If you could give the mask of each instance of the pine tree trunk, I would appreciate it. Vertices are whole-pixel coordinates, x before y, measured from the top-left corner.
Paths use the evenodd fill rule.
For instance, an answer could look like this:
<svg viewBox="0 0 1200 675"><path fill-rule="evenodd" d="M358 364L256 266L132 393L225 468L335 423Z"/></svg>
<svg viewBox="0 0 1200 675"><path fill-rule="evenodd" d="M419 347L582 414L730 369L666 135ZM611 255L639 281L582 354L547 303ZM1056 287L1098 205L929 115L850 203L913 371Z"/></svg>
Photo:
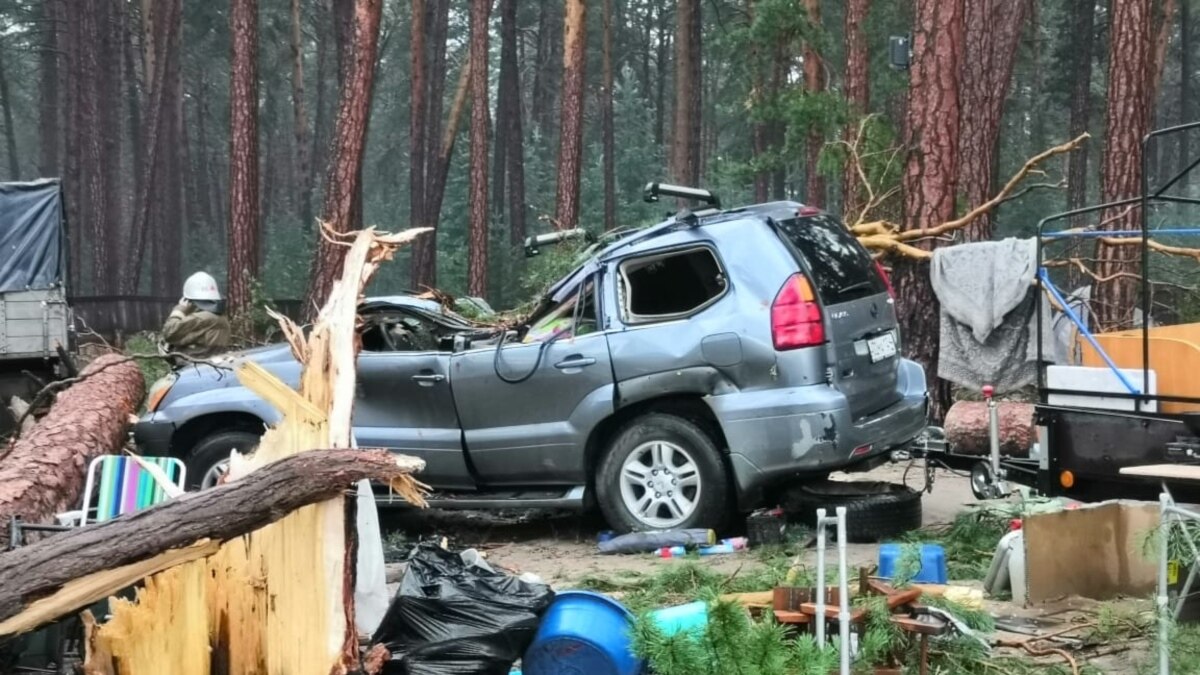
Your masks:
<svg viewBox="0 0 1200 675"><path fill-rule="evenodd" d="M673 182L693 187L699 183L699 159L701 119L700 22L700 0L678 0L676 6L674 123L671 144L672 149L670 175Z"/></svg>
<svg viewBox="0 0 1200 675"><path fill-rule="evenodd" d="M297 185L301 226L305 228L312 227L315 216L313 206L311 145L309 137L309 124L306 104L303 59L303 44L301 0L291 0L291 50L293 63L292 74L292 89Z"/></svg>
<svg viewBox="0 0 1200 675"><path fill-rule="evenodd" d="M122 64L124 69L127 125L127 131L132 172L131 194L135 200L141 193L141 182L144 172L143 162L144 154L143 140L141 95L138 87L137 64L134 54L134 41L133 37L134 19L126 3L119 1L122 44ZM136 202L130 202L131 209L137 209ZM128 250L128 233L125 239L126 250Z"/></svg>
<svg viewBox="0 0 1200 675"><path fill-rule="evenodd" d="M1143 188L1141 141L1149 129L1153 85L1148 76L1152 71L1153 51L1151 25L1152 0L1122 0L1114 3L1110 26L1110 45L1106 126L1106 143L1102 164L1102 194L1104 202L1137 196ZM1118 275L1139 273L1139 246L1109 246L1101 244L1098 248L1099 263L1095 273L1109 281L1095 284L1091 295L1097 330L1105 331L1132 327L1134 311L1140 304L1138 294L1139 285L1136 279ZM1105 212L1106 229L1131 230L1140 228L1141 216L1137 208L1131 210L1119 209Z"/></svg>
<svg viewBox="0 0 1200 675"><path fill-rule="evenodd" d="M999 137L1004 107L1010 86L1013 68L1030 0L965 0L965 50L960 81L959 189L969 209L992 198L998 161ZM983 241L991 238L993 226L991 213L982 215L962 231L966 241Z"/></svg>
<svg viewBox="0 0 1200 675"><path fill-rule="evenodd" d="M500 0L499 10L501 23L500 34L500 57L495 116L495 132L492 137L493 148L492 169L490 176L492 195L490 204L495 214L502 219L506 208L505 201L508 163L507 156L509 145L507 138L508 129L511 125L509 117L520 112L520 93L518 89L510 89L505 86L512 78L518 66L516 44L516 0ZM510 46L507 31L512 31L513 35Z"/></svg>
<svg viewBox="0 0 1200 675"><path fill-rule="evenodd" d="M1173 30L1176 11L1180 0L1161 0L1157 7L1158 11L1153 20L1153 30L1154 48L1152 56L1150 75L1151 90L1149 107L1152 116L1158 105L1159 95L1162 88L1163 78L1167 51ZM1158 144L1161 153L1163 144Z"/></svg>
<svg viewBox="0 0 1200 675"><path fill-rule="evenodd" d="M39 137L40 149L39 172L42 177L60 176L59 150L62 131L60 113L60 53L62 49L61 27L63 7L60 0L42 0L42 14L44 39L39 52Z"/></svg>
<svg viewBox="0 0 1200 675"><path fill-rule="evenodd" d="M1192 100L1192 80L1194 76L1192 68L1192 30L1189 1L1180 4L1180 70L1181 74L1179 86L1179 124L1189 123L1195 120L1193 112L1195 106ZM1177 163L1175 171L1180 174L1186 169L1192 160L1190 146L1190 133L1180 133ZM1186 188L1193 182L1190 173L1180 179L1180 187Z"/></svg>
<svg viewBox="0 0 1200 675"><path fill-rule="evenodd" d="M420 225L437 228L443 195L434 193L439 190L444 193L445 180L436 178L440 167L441 145L438 141L441 127L446 74L446 36L448 28L449 8L448 0L429 0L425 8L425 24L428 38L424 40L427 70L424 78L426 84L420 94L423 103L418 114L423 121L423 154L412 158L412 166L421 165L422 184L417 188L420 192L421 218ZM436 231L417 238L413 243L410 271L411 286L416 289L436 286L436 268L437 240ZM463 73L470 71L464 66ZM418 95L414 88L413 96Z"/></svg>
<svg viewBox="0 0 1200 675"><path fill-rule="evenodd" d="M605 230L615 229L616 223L614 113L613 90L614 86L613 43L614 18L613 13L613 0L603 0L603 79L600 93L603 164L604 218L603 222Z"/></svg>
<svg viewBox="0 0 1200 675"><path fill-rule="evenodd" d="M559 65L563 56L558 47L564 38L559 28L562 24L557 19L557 14L553 9L559 5L552 0L543 0L540 4L537 32L538 40L533 88L534 99L536 103L533 107L533 123L544 138L552 138L554 105L558 97L558 81ZM561 83L565 93L566 82Z"/></svg>
<svg viewBox="0 0 1200 675"><path fill-rule="evenodd" d="M66 109L64 115L64 141L63 164L65 175L64 188L68 223L83 223L83 192L81 182L82 129L81 74L81 13L68 11L64 7L65 27L64 33L65 65L62 89L66 100ZM70 246L68 280L72 293L84 292L83 276L84 263L83 246Z"/></svg>
<svg viewBox="0 0 1200 675"><path fill-rule="evenodd" d="M409 133L410 155L410 222L413 227L431 226L424 210L428 169L427 132L428 122L426 118L429 106L427 99L428 90L426 58L428 50L425 39L428 28L428 9L426 0L412 0L411 8L410 57L410 91L409 102L410 122ZM427 260L420 250L423 243L436 240L436 233L429 233L415 241L411 269L411 279L413 288L418 290L433 285L431 270L426 269Z"/></svg>
<svg viewBox="0 0 1200 675"><path fill-rule="evenodd" d="M963 0L915 0L913 48L905 147L910 148L902 180L904 229L913 229L930 226L952 219L955 211L959 122L959 76L963 57L964 13ZM930 384L932 418L939 421L949 407L949 385L936 377L939 333L938 305L930 284L927 263L922 261L897 260L894 275L901 335L908 355L923 366ZM921 247L930 248L933 242L922 242Z"/></svg>
<svg viewBox="0 0 1200 675"><path fill-rule="evenodd" d="M514 246L522 243L526 235L526 218L524 172L524 147L518 45L517 0L501 0L501 64L499 88L501 92L512 92L504 126L498 135L505 148L505 156L507 179L507 195L510 226L510 241ZM505 69L505 63L512 65Z"/></svg>
<svg viewBox="0 0 1200 675"><path fill-rule="evenodd" d="M844 29L845 39L846 65L844 89L851 115L846 131L846 139L852 143L858 133L858 121L870 110L869 85L869 69L870 59L864 27L872 0L847 0ZM863 206L861 178L856 167L848 161L843 178L843 213L846 219L856 218Z"/></svg>
<svg viewBox="0 0 1200 675"><path fill-rule="evenodd" d="M259 186L258 90L257 55L258 30L257 23L257 0L233 0L230 13L232 39L230 113L231 148L230 153L230 214L228 234L228 286L227 293L229 313L239 317L251 306L251 281L258 277L260 217Z"/></svg>
<svg viewBox="0 0 1200 675"><path fill-rule="evenodd" d="M103 169L104 141L100 107L103 94L103 33L104 19L100 0L89 0L78 9L81 16L80 71L81 135L82 155L80 162L82 186L85 192L82 212L85 218L90 239L92 286L95 293L106 296L112 290L108 285L110 262L110 242L107 234L111 193L107 175Z"/></svg>
<svg viewBox="0 0 1200 675"><path fill-rule="evenodd" d="M1069 136L1074 138L1088 131L1091 103L1090 93L1094 53L1096 0L1071 0L1070 16L1068 28L1073 36L1070 67L1072 84L1070 95ZM1084 207L1088 201L1087 194L1089 156L1088 145L1084 144L1068 156L1067 195L1068 209L1078 209ZM1072 219L1071 227L1081 227L1085 222L1083 216Z"/></svg>
<svg viewBox="0 0 1200 675"><path fill-rule="evenodd" d="M671 50L671 35L669 17L666 5L666 0L655 0L658 20L658 39L656 57L656 83L654 108L655 112L655 147L662 147L665 141L666 129L666 85L669 73L668 69Z"/></svg>
<svg viewBox="0 0 1200 675"><path fill-rule="evenodd" d="M579 211L583 121L583 105L586 63L586 0L566 0L562 87L562 103L555 226L560 229L576 228Z"/></svg>
<svg viewBox="0 0 1200 675"><path fill-rule="evenodd" d="M125 183L125 175L122 169L122 138L120 132L122 117L122 67L120 55L122 51L124 18L120 11L121 0L101 0L99 36L102 62L100 71L99 98L97 105L99 125L103 135L101 163L100 170L107 176L107 188L111 193L107 200L107 209L104 214L104 229L109 251L123 252L120 235L123 221L124 203L123 195L128 194L129 187ZM103 285L110 292L116 292L119 282L119 266L108 260L104 273Z"/></svg>
<svg viewBox="0 0 1200 675"><path fill-rule="evenodd" d="M340 97L326 180L323 219L335 233L349 232L360 215L361 173L376 60L383 0L354 0L352 40L345 57L347 67ZM323 305L342 266L345 247L331 244L326 238L320 237L304 305L308 313Z"/></svg>
<svg viewBox="0 0 1200 675"><path fill-rule="evenodd" d="M472 74L471 83L470 168L469 229L468 252L468 291L472 296L483 297L487 296L489 227L488 192L488 131L489 115L488 92L488 20L492 0L470 0L470 66Z"/></svg>
<svg viewBox="0 0 1200 675"><path fill-rule="evenodd" d="M803 201L808 204L820 207L826 207L826 182L819 170L819 161L824 142L823 136L818 128L810 128L806 141L805 171L806 185ZM825 91L824 63L813 42L810 40L805 42L803 57L803 68L806 91L813 95ZM820 34L822 28L820 0L805 0L805 11L814 33Z"/></svg>
<svg viewBox="0 0 1200 675"><path fill-rule="evenodd" d="M16 181L21 180L15 128L12 110L11 97L4 54L4 46L0 43L0 107L5 128L6 150L9 180Z"/></svg>

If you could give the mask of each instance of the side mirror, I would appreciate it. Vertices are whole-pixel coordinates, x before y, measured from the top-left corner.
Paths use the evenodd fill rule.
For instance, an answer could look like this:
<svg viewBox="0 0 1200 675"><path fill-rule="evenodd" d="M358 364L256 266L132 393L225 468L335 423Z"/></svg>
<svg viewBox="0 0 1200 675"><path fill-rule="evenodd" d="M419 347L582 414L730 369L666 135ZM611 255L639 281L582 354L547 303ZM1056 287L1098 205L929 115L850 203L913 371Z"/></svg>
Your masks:
<svg viewBox="0 0 1200 675"><path fill-rule="evenodd" d="M911 65L912 50L911 49L911 34L902 36L890 36L888 52L890 67L896 70L908 70Z"/></svg>

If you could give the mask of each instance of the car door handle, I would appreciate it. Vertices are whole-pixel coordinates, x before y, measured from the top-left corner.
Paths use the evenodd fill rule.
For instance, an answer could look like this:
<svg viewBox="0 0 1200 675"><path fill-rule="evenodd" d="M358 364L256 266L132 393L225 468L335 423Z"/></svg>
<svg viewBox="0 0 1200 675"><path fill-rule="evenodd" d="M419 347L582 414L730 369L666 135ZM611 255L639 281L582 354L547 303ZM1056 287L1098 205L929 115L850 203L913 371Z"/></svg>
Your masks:
<svg viewBox="0 0 1200 675"><path fill-rule="evenodd" d="M559 362L555 364L555 367L561 370L586 367L596 363L596 359L589 357L581 357L575 356Z"/></svg>
<svg viewBox="0 0 1200 675"><path fill-rule="evenodd" d="M412 380L418 382L420 386L431 386L435 383L443 381L446 377L441 374L419 374L412 376Z"/></svg>

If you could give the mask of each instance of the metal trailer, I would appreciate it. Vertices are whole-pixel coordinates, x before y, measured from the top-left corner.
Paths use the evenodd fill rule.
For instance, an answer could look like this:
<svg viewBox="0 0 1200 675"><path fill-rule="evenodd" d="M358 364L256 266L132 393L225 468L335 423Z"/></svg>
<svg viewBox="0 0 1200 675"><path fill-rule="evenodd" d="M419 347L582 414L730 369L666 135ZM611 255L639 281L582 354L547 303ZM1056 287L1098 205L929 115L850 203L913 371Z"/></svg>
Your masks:
<svg viewBox="0 0 1200 675"><path fill-rule="evenodd" d="M61 182L55 178L21 183L0 183L0 436L7 432L13 423L8 408L9 396L29 397L47 381L71 375L73 367L70 356L75 348L74 320L67 301L66 272L68 262L64 203Z"/></svg>
<svg viewBox="0 0 1200 675"><path fill-rule="evenodd" d="M1158 412L1160 403L1200 403L1200 397L1152 394L1150 346L1151 284L1148 280L1150 241L1147 219L1148 208L1156 204L1200 205L1200 199L1169 192L1200 165L1200 155L1158 187L1149 185L1146 149L1155 141L1200 129L1199 122L1152 131L1142 142L1143 188L1140 196L1069 211L1042 219L1038 225L1038 258L1037 327L1039 336L1050 327L1044 326L1041 311L1047 294L1123 384L1124 392L1056 388L1049 385L1042 340L1038 339L1037 401L1035 405L1036 442L1027 459L999 456L995 418L993 414L991 456L983 459L956 454L936 428L929 431L915 450L929 459L960 467L966 462L974 464L972 486L979 498L1006 495L1009 483L1027 486L1046 496L1060 496L1087 502L1118 498L1156 500L1163 488L1162 480L1121 474L1121 468L1165 463L1200 464L1200 413L1173 414ZM1140 382L1130 378L1115 365L1052 280L1044 261L1046 242L1069 239L1136 237L1140 239L1142 365ZM1140 229L1116 231L1087 229L1055 231L1050 227L1075 216L1138 206ZM1167 482L1167 486L1183 502L1200 502L1200 488L1195 484ZM1078 403L1089 398L1127 401L1128 410L1100 409ZM1157 235L1198 236L1200 228L1159 229ZM1061 403L1064 396L1072 399L1070 406Z"/></svg>

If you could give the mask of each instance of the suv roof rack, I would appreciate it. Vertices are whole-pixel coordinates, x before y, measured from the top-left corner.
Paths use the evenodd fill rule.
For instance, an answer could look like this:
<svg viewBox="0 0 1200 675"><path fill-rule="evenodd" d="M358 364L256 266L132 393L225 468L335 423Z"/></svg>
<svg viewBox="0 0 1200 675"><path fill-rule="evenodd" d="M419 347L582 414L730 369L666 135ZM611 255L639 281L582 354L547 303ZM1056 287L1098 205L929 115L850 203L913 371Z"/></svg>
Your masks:
<svg viewBox="0 0 1200 675"><path fill-rule="evenodd" d="M644 189L643 196L644 202L651 203L658 202L660 196L674 197L699 201L709 205L715 209L721 209L721 203L719 197L709 190L654 182L649 182Z"/></svg>

